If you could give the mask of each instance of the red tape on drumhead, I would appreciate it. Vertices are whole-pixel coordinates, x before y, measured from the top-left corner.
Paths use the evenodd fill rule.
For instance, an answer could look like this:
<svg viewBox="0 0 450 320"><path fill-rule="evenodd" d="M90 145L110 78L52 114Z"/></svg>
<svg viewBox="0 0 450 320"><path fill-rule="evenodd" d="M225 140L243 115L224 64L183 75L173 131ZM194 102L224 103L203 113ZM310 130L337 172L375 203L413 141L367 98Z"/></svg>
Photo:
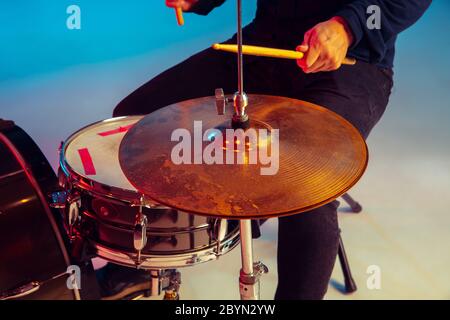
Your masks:
<svg viewBox="0 0 450 320"><path fill-rule="evenodd" d="M78 149L78 152L80 156L84 170L86 175L96 175L96 172L93 161L88 149L86 148L82 148L84 149Z"/></svg>
<svg viewBox="0 0 450 320"><path fill-rule="evenodd" d="M97 134L99 135L103 137L104 137L116 134L121 133L127 132L134 124L130 124L132 125L123 126L119 127L119 128L108 131L102 132Z"/></svg>

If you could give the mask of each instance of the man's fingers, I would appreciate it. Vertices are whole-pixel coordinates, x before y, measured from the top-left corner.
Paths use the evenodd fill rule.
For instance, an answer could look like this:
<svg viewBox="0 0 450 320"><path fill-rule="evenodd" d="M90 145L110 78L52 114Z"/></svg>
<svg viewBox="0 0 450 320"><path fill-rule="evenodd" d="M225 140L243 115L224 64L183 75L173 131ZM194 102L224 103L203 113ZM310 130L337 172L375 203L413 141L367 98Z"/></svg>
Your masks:
<svg viewBox="0 0 450 320"><path fill-rule="evenodd" d="M309 43L309 50L306 57L306 66L309 68L319 59L322 53L323 49L322 44L319 38L319 34L315 31L313 31L310 38Z"/></svg>
<svg viewBox="0 0 450 320"><path fill-rule="evenodd" d="M316 61L311 65L307 67L306 73L312 73L324 71L330 71L337 68L338 67L332 56L327 50L327 48L321 47L320 51L320 55Z"/></svg>
<svg viewBox="0 0 450 320"><path fill-rule="evenodd" d="M314 73L322 71L327 67L326 61L324 61L320 59L318 59L313 65L309 67L304 70L305 73Z"/></svg>
<svg viewBox="0 0 450 320"><path fill-rule="evenodd" d="M304 58L306 54L307 50L308 52L309 46L307 45L300 45L296 47L296 51L304 53L304 55L302 59L297 59L297 65L301 68L302 68L306 65L302 62L304 62Z"/></svg>
<svg viewBox="0 0 450 320"><path fill-rule="evenodd" d="M307 44L303 44L301 45L300 45L296 47L296 51L302 52L304 53L308 51L309 47Z"/></svg>
<svg viewBox="0 0 450 320"><path fill-rule="evenodd" d="M182 7L183 3L183 0L166 0L166 6L174 8Z"/></svg>
<svg viewBox="0 0 450 320"><path fill-rule="evenodd" d="M334 71L340 68L342 64L343 60L343 58L341 58L332 53L331 53L329 49L328 51L324 51L324 55L320 58L325 62L325 64L321 69L320 71Z"/></svg>
<svg viewBox="0 0 450 320"><path fill-rule="evenodd" d="M317 63L320 56L320 51L316 49L313 49L309 51L306 57L306 66L307 68L311 68L315 64Z"/></svg>
<svg viewBox="0 0 450 320"><path fill-rule="evenodd" d="M297 62L298 66L302 68L305 71L311 68L311 66L315 64L317 60L320 56L320 51L316 48L312 47L314 48L309 48L302 59L297 60Z"/></svg>
<svg viewBox="0 0 450 320"><path fill-rule="evenodd" d="M304 38L302 44L298 46L297 45L296 51L303 52L304 54L303 58L297 60L297 64L300 68L305 69L306 67L306 57L310 48L310 44L309 46L311 36L312 34L312 30L309 30L304 34Z"/></svg>
<svg viewBox="0 0 450 320"><path fill-rule="evenodd" d="M309 31L305 33L303 41L301 45L297 46L296 50L304 53L308 51L309 49L309 45L310 39L312 32L313 31Z"/></svg>
<svg viewBox="0 0 450 320"><path fill-rule="evenodd" d="M171 7L176 7L177 1L175 0L167 0L165 1L166 5L166 6Z"/></svg>
<svg viewBox="0 0 450 320"><path fill-rule="evenodd" d="M323 51L319 58L317 60L313 65L308 68L306 68L305 73L312 73L328 71L333 71L337 70L341 67L342 63L334 58L331 57Z"/></svg>
<svg viewBox="0 0 450 320"><path fill-rule="evenodd" d="M317 47L313 46L312 48L311 46L307 53L305 59L304 57L305 62L305 66L309 69L310 68L316 63L320 56L320 49Z"/></svg>

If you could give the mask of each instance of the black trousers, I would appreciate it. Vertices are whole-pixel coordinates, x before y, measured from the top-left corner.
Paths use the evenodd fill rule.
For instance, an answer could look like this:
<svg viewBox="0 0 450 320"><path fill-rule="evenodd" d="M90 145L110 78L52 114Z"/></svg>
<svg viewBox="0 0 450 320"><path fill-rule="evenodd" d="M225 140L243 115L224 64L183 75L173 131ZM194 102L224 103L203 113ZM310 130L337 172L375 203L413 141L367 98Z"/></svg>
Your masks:
<svg viewBox="0 0 450 320"><path fill-rule="evenodd" d="M324 106L346 118L366 137L381 117L387 105L392 85L392 72L361 61L354 66L343 66L335 72L326 72L306 75L296 65L296 61L256 57L244 57L244 89L246 93L265 94L289 97L304 100ZM278 248L278 286L275 299L320 299L324 297L337 255L339 234L337 215L338 201L334 202L309 212L279 219ZM214 95L215 88L223 88L226 93L231 94L236 91L237 82L236 59L235 55L207 49L162 73L139 88L121 102L114 110L114 116L146 114L173 103L193 98ZM245 43L256 43L261 45L284 46L268 33L258 33L252 25L243 30ZM229 42L236 41L230 38Z"/></svg>

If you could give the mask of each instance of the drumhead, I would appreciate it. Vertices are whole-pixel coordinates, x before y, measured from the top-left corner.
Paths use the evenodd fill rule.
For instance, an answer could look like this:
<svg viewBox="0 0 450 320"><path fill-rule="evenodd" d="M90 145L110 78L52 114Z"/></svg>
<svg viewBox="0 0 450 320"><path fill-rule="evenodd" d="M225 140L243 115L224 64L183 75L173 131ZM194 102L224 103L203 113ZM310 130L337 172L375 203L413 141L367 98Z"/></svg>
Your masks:
<svg viewBox="0 0 450 320"><path fill-rule="evenodd" d="M140 120L143 116L129 116L109 119L99 122L86 127L80 130L67 139L63 146L61 163L65 165L73 173L86 179L108 186L122 189L137 192L135 188L129 183L122 170L119 163L118 152L120 144L125 134L134 124Z"/></svg>

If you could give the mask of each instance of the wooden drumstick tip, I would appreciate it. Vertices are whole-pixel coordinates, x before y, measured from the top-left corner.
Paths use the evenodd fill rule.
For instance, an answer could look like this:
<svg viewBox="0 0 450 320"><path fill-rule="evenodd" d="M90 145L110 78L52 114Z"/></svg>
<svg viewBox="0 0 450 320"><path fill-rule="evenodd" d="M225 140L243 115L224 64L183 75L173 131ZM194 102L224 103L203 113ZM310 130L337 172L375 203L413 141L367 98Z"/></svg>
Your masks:
<svg viewBox="0 0 450 320"><path fill-rule="evenodd" d="M183 26L184 24L183 11L181 7L177 7L176 9L175 7L177 22L179 26Z"/></svg>

